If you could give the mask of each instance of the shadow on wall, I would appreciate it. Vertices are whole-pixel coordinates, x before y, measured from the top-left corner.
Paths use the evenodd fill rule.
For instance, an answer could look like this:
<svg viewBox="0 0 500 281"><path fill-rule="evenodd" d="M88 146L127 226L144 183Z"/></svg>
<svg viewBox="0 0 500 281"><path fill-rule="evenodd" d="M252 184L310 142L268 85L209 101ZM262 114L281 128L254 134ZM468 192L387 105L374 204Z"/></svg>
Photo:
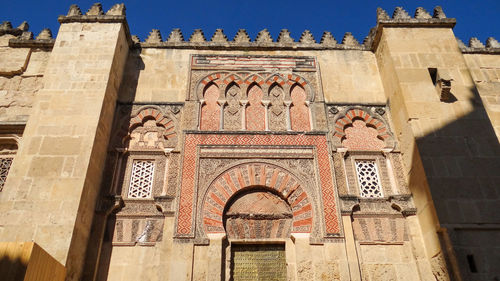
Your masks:
<svg viewBox="0 0 500 281"><path fill-rule="evenodd" d="M474 105L474 109L468 114L422 137L416 139L416 146L414 150L412 169L419 169L418 160L420 156L441 227L446 228L458 261L458 266L464 280L500 280L500 213L498 209L500 205L500 145L492 125L476 88L470 89L475 95L469 102ZM409 180L411 186L422 186L424 179L419 172L412 171ZM450 103L461 101L456 99Z"/></svg>
<svg viewBox="0 0 500 281"><path fill-rule="evenodd" d="M2 280L7 281L23 281L26 273L27 267L27 263L22 261L19 257L15 258L12 258L6 255L2 255L0 259L0 276L2 276Z"/></svg>
<svg viewBox="0 0 500 281"><path fill-rule="evenodd" d="M110 261L112 253L112 239L116 217L114 213L117 203L115 195L120 195L123 177L119 176L113 179L115 172L113 170L121 152L116 150L117 147L122 147L121 143L127 134L131 116L132 106L127 104L134 102L140 72L145 69L145 65L140 55L141 49L132 49L128 56L122 83L119 90L118 103L123 105L117 106L113 125L113 129L108 149L106 164L103 174L104 175L98 200L91 230L85 261L85 265L82 280L107 280ZM119 175L124 175L125 165L122 165L122 170L117 173ZM118 190L113 190L113 186L117 186ZM119 181L114 184L114 180Z"/></svg>

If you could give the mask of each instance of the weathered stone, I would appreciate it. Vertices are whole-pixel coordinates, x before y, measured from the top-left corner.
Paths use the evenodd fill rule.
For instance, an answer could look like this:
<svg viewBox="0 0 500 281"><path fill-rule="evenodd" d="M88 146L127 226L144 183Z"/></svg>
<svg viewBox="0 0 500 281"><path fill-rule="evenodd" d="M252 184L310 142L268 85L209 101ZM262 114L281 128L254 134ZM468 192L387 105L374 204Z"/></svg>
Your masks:
<svg viewBox="0 0 500 281"><path fill-rule="evenodd" d="M223 43L228 42L227 36L224 33L222 29L216 29L216 30L212 37L210 41L213 42L219 43Z"/></svg>
<svg viewBox="0 0 500 281"><path fill-rule="evenodd" d="M200 29L195 29L195 30L191 36L190 35L189 42L198 43L205 42L206 40L202 30Z"/></svg>
<svg viewBox="0 0 500 281"><path fill-rule="evenodd" d="M239 29L235 36L233 40L233 42L238 43L248 43L251 41L249 36L245 29Z"/></svg>
<svg viewBox="0 0 500 281"><path fill-rule="evenodd" d="M145 41L147 43L160 43L163 41L162 38L161 33L159 29L152 29L152 30L149 34Z"/></svg>
<svg viewBox="0 0 500 281"><path fill-rule="evenodd" d="M383 9L377 9L377 26L370 30L362 45L348 32L339 45L330 32L324 32L319 44L307 29L296 42L287 30L282 30L274 42L268 30L261 30L253 43L245 30L240 28L231 42L220 28L207 41L202 31L196 29L186 42L180 29L174 29L164 42L159 30L153 30L143 43L128 33L124 4L115 4L104 14L101 4L94 4L84 16L75 4L61 22L57 40L45 29L34 39L25 22L14 29L10 23L0 24L0 226L0 241L35 241L68 270L67 280L226 280L241 278L257 279L255 272L288 280L480 280L498 275L495 262L500 217L496 209L499 204L497 172L500 168L498 139L500 135L499 78L499 43L493 38L488 38L485 45L475 38L467 48L451 31L456 19L448 19L438 6L432 16L420 6L412 19L403 8L397 8L391 19ZM263 262L249 254L246 260L234 254L238 247L267 251L274 259ZM476 261L477 273L456 269L469 268ZM280 250L268 251L270 238Z"/></svg>
<svg viewBox="0 0 500 281"><path fill-rule="evenodd" d="M280 34L278 36L277 42L280 43L284 44L293 43L294 41L294 39L290 36L290 32L286 29L282 29L280 32Z"/></svg>
<svg viewBox="0 0 500 281"><path fill-rule="evenodd" d="M169 35L167 42L183 42L184 40L183 34L182 33L180 29L176 28L177 29L173 29Z"/></svg>
<svg viewBox="0 0 500 281"><path fill-rule="evenodd" d="M257 36L255 40L256 43L272 43L273 41L273 40L268 30L266 29L265 29L261 31L257 34Z"/></svg>
<svg viewBox="0 0 500 281"><path fill-rule="evenodd" d="M309 30L305 30L302 34L299 40L300 43L309 44L315 44L316 42L313 36Z"/></svg>

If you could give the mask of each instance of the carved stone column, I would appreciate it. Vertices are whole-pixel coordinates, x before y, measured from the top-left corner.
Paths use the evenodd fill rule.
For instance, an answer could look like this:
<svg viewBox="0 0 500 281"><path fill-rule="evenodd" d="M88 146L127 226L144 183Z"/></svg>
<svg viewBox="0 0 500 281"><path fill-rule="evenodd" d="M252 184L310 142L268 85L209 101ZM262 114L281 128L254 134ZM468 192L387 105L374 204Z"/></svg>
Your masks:
<svg viewBox="0 0 500 281"><path fill-rule="evenodd" d="M292 101L284 101L284 103L286 107L286 113L287 131L291 131L291 126L290 111L290 107L292 103Z"/></svg>
<svg viewBox="0 0 500 281"><path fill-rule="evenodd" d="M241 125L242 125L241 129L244 130L246 130L246 110L245 110L248 103L248 100L240 100L240 103L242 107L242 121Z"/></svg>
<svg viewBox="0 0 500 281"><path fill-rule="evenodd" d="M270 100L262 100L262 104L264 105L265 109L265 130L268 131L269 131L269 120L268 115L269 115L268 111L270 103Z"/></svg>
<svg viewBox="0 0 500 281"><path fill-rule="evenodd" d="M224 130L224 107L227 103L227 100L218 100L217 103L219 104L220 108L220 117L219 128L220 130Z"/></svg>

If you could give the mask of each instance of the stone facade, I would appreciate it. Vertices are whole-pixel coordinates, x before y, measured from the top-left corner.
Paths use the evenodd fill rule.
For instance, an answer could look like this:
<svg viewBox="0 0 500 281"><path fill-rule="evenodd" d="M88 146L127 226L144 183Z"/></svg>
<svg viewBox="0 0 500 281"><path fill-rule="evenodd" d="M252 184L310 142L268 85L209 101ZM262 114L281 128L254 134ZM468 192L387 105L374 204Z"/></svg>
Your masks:
<svg viewBox="0 0 500 281"><path fill-rule="evenodd" d="M275 41L265 29L253 41L243 29L231 40L218 28L208 42L202 30L195 30L187 41L177 28L164 41L159 30L153 30L143 42L130 34L123 4L116 4L106 12L96 3L85 14L74 4L66 16L59 16L60 28L55 40L49 30L43 30L35 39L26 22L15 28L5 21L0 28L0 241L35 241L66 268L66 280L234 280L408 280L495 280L499 278L500 194L496 189L500 181L500 44L490 37L484 45L474 37L467 46L453 36L454 18L447 18L440 6L431 14L419 7L413 17L398 6L391 17L383 9L377 9L377 24L361 44L348 32L339 43L328 31L318 41L306 30L297 42L283 29Z"/></svg>

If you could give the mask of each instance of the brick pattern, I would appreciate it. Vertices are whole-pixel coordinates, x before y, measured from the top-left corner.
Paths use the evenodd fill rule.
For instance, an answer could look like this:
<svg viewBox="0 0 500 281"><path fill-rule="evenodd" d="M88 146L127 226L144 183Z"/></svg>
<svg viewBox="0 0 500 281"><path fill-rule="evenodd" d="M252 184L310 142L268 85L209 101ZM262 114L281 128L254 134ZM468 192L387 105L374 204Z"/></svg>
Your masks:
<svg viewBox="0 0 500 281"><path fill-rule="evenodd" d="M233 135L211 134L187 134L185 138L182 177L179 205L175 235L178 237L194 237L194 210L196 190L195 182L197 167L197 147L200 145L282 145L305 146L314 146L317 158L325 223L326 236L335 235L340 232L333 179L332 170L326 136L322 135ZM227 181L234 182L232 176Z"/></svg>
<svg viewBox="0 0 500 281"><path fill-rule="evenodd" d="M245 114L246 114L245 120L246 122L246 130L253 131L262 131L266 129L266 110L262 103L263 93L262 89L254 83L248 91L248 101L249 105L247 106Z"/></svg>
<svg viewBox="0 0 500 281"><path fill-rule="evenodd" d="M359 243L402 243L405 241L409 241L409 237L405 220L403 217L380 216L376 217L372 216L365 216L361 217L355 217L352 224L355 238Z"/></svg>
<svg viewBox="0 0 500 281"><path fill-rule="evenodd" d="M388 130L383 122L373 117L368 113L360 109L351 109L341 118L336 121L335 126L334 137L338 138L342 143L342 145L352 150L381 150L385 145L384 141L390 137Z"/></svg>
<svg viewBox="0 0 500 281"><path fill-rule="evenodd" d="M279 167L273 165L258 163L252 164L244 164L233 168L220 175L210 186L204 199L203 210L203 221L206 232L211 233L224 232L222 214L227 202L239 191L254 186L263 186L273 190L285 198L291 209L293 214L293 232L303 232L310 233L312 229L312 224L313 218L311 201L301 185L298 179L287 171Z"/></svg>
<svg viewBox="0 0 500 281"><path fill-rule="evenodd" d="M309 109L306 103L306 94L304 88L298 85L294 85L291 90L292 105L290 109L291 129L295 131L307 131L311 130Z"/></svg>
<svg viewBox="0 0 500 281"><path fill-rule="evenodd" d="M204 93L205 103L203 105L201 110L200 127L201 130L219 130L220 126L220 107L217 101L219 97L219 88L214 84L210 84L206 89Z"/></svg>
<svg viewBox="0 0 500 281"><path fill-rule="evenodd" d="M138 244L139 245L154 245L155 242L162 240L163 225L164 219L162 218L137 218L139 217L125 218L119 217L114 225L113 229L109 229L113 234L112 242L114 246L130 246Z"/></svg>
<svg viewBox="0 0 500 281"><path fill-rule="evenodd" d="M2 191L6 181L11 164L12 164L13 158L0 158L0 191Z"/></svg>

